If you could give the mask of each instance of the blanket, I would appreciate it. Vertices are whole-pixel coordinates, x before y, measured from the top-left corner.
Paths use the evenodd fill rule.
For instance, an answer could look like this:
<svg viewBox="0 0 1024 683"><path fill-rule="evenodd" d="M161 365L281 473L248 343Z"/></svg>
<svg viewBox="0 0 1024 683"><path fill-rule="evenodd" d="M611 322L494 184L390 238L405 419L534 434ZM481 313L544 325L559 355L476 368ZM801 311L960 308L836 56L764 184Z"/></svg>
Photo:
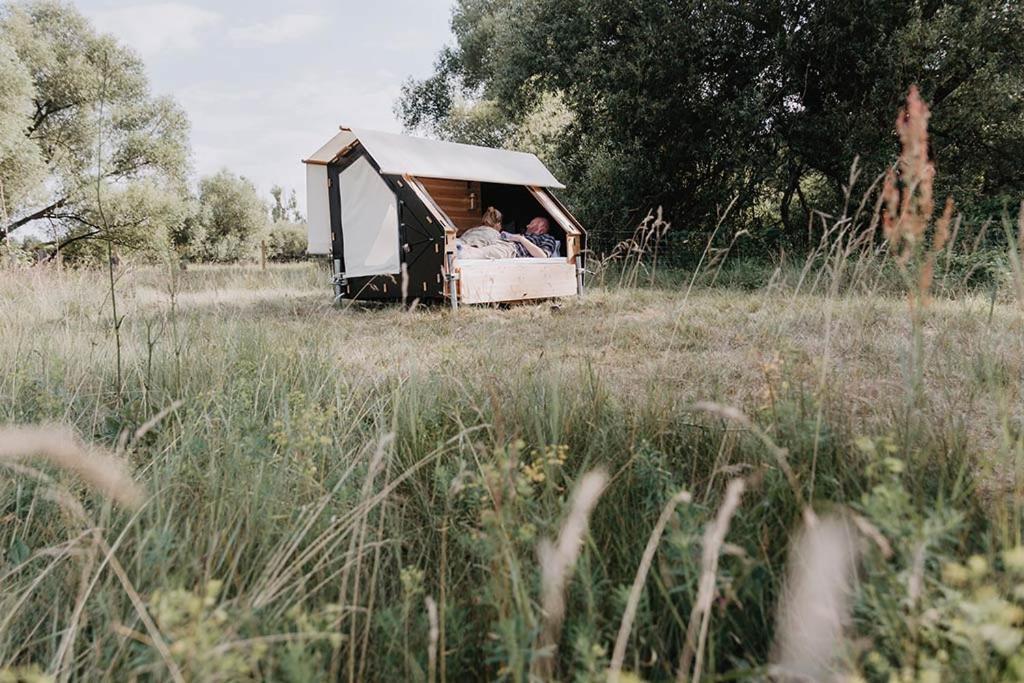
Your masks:
<svg viewBox="0 0 1024 683"><path fill-rule="evenodd" d="M499 231L487 226L480 226L469 229L458 238L467 246L476 247L484 247L496 244L502 241Z"/></svg>
<svg viewBox="0 0 1024 683"><path fill-rule="evenodd" d="M493 259L516 258L517 251L514 243L503 241L498 241L497 243L491 244L485 246L477 247L467 245L463 247L459 254L460 259Z"/></svg>

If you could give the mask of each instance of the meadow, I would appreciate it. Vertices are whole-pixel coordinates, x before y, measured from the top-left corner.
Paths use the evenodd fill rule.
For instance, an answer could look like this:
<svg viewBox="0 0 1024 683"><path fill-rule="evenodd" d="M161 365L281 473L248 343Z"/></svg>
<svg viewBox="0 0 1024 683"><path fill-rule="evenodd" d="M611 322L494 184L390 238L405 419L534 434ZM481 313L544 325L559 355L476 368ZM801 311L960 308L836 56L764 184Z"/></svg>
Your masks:
<svg viewBox="0 0 1024 683"><path fill-rule="evenodd" d="M106 272L11 267L0 273L0 425L51 425L40 431L7 429L0 440L0 680L743 680L1014 680L1023 677L1024 553L1020 546L1021 378L1024 368L1024 316L1011 288L937 296L918 312L903 291L874 290L797 268L779 268L755 291L738 287L743 268L727 267L711 279L664 274L643 285L613 275L596 278L584 298L500 308L334 305L320 263L269 267L124 267L116 280L120 345L114 340ZM90 460L117 470L90 474Z"/></svg>

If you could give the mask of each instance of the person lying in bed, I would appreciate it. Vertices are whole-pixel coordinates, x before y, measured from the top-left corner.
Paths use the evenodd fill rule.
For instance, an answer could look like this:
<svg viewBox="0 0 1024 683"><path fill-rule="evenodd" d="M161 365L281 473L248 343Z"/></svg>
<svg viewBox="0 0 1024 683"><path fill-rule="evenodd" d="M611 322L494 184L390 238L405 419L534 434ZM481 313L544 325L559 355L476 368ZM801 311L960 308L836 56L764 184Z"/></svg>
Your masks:
<svg viewBox="0 0 1024 683"><path fill-rule="evenodd" d="M548 219L541 217L536 217L527 225L525 234L501 233L502 238L514 244L516 248L516 257L548 258L553 256L557 247L557 242L549 233L550 228Z"/></svg>
<svg viewBox="0 0 1024 683"><path fill-rule="evenodd" d="M466 231L456 241L459 258L466 259L487 259L514 258L517 254L517 245L503 239L502 226L502 214L494 207L490 207L483 213L482 224Z"/></svg>
<svg viewBox="0 0 1024 683"><path fill-rule="evenodd" d="M528 224L525 234L510 233L503 231L499 232L502 224L502 214L496 209L490 206L484 213L481 225L466 231L457 241L459 257L465 259L488 259L533 257L544 258L553 256L557 248L557 242L549 233L549 221L542 217L535 218Z"/></svg>

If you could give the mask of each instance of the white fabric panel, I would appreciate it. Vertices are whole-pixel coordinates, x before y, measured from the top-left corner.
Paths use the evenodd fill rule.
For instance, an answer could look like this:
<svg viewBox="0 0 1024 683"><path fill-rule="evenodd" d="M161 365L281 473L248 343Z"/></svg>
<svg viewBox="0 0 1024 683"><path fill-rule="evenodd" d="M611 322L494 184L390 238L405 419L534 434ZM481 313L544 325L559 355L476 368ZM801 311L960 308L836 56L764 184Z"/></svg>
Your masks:
<svg viewBox="0 0 1024 683"><path fill-rule="evenodd" d="M400 273L400 263L397 202L395 195L365 157L361 157L341 173L339 184L342 212L342 228L345 262L345 276L350 277Z"/></svg>
<svg viewBox="0 0 1024 683"><path fill-rule="evenodd" d="M477 181L517 185L564 188L536 156L532 154L413 137L365 129L351 130L380 167L381 173L389 175L407 174L420 177Z"/></svg>
<svg viewBox="0 0 1024 683"><path fill-rule="evenodd" d="M328 179L327 167L320 165L306 165L307 199L307 231L308 241L307 254L331 254L331 238Z"/></svg>

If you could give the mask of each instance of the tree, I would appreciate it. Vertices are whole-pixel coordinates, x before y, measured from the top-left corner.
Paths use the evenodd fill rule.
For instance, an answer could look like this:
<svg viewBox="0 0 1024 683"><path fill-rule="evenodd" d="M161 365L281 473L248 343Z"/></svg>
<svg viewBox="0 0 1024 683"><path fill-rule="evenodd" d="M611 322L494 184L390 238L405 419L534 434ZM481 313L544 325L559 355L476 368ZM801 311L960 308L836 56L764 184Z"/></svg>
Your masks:
<svg viewBox="0 0 1024 683"><path fill-rule="evenodd" d="M308 243L306 226L285 222L280 222L271 226L266 235L267 255L270 260L277 261L295 261L305 258Z"/></svg>
<svg viewBox="0 0 1024 683"><path fill-rule="evenodd" d="M816 175L827 180L823 186L836 204L848 180L850 165L857 155L871 178L883 172L895 159L892 112L900 107L910 85L915 83L931 108L932 153L940 170L936 189L940 195L955 194L968 207L1012 195L1024 190L1024 169L1019 162L1024 151L1024 6L1007 0L937 1L923 2L868 0L856 4L805 0L786 7L786 33L779 37L779 105L775 106L774 127L785 161L778 178L782 196L781 219L786 220L789 203L805 178ZM806 207L801 211L804 225L808 217Z"/></svg>
<svg viewBox="0 0 1024 683"><path fill-rule="evenodd" d="M131 254L145 260L157 260L168 246L178 246L179 237L194 223L195 204L180 192L169 190L162 184L145 179L122 185L102 185L100 191L102 195L102 218L95 199L82 206L83 220L93 227L66 237L62 240L61 253L65 259L82 263L102 263L107 256L108 242L118 253Z"/></svg>
<svg viewBox="0 0 1024 683"><path fill-rule="evenodd" d="M529 139L546 98L557 97L566 114L544 147L572 188L568 198L598 239L626 227L652 207L662 205L675 224L702 226L735 194L741 205L772 207L769 211L749 211L746 217L792 241L804 236L809 209L838 209L852 162L859 154L866 176L879 175L894 158L892 113L913 82L933 105L934 153L947 184L994 203L1024 189L1024 103L1024 6L1011 0L868 0L852 3L835 0L682 0L590 0L583 4L564 0L458 0L451 21L457 44L442 52L429 79L407 82L396 109L407 128L451 139L465 138L464 119L487 124L472 136L512 146Z"/></svg>
<svg viewBox="0 0 1024 683"><path fill-rule="evenodd" d="M234 175L225 169L216 174L202 179L199 186L199 220L203 227L204 241L195 246L194 253L203 259L224 262L237 261L251 254L258 236L262 234L267 225L267 207L259 197L256 188L248 179Z"/></svg>
<svg viewBox="0 0 1024 683"><path fill-rule="evenodd" d="M31 0L10 5L0 13L0 40L9 45L23 72L31 79L32 89L21 88L18 97L28 111L27 125L13 127L22 132L21 146L30 146L46 166L46 179L38 185L35 198L26 192L12 207L9 220L0 227L0 238L32 222L44 221L53 227L60 245L91 239L103 231L96 219L97 182L118 192L139 181L161 185L164 191L184 194L188 163L188 120L171 98L151 96L142 60L109 36L99 35L76 9L54 0ZM111 233L134 226L135 217L125 226L112 219L107 227ZM96 142L102 138L105 150L99 165Z"/></svg>
<svg viewBox="0 0 1024 683"><path fill-rule="evenodd" d="M296 193L294 189L292 189L286 202L284 199L284 189L278 185L273 185L270 191L273 201L271 208L271 221L275 223L284 222L300 223L304 220L302 215L299 211Z"/></svg>
<svg viewBox="0 0 1024 683"><path fill-rule="evenodd" d="M583 6L563 0L459 0L451 23L459 45L438 65L447 71L423 82L406 84L405 100L416 107L416 115L403 117L407 126L431 120L461 95L499 107L515 136L548 95L556 95L568 115L558 140L549 145L572 189L569 199L586 223L606 232L623 228L652 207L663 203L680 225L707 216L736 188L750 193L756 178L743 173L771 152L771 141L761 127L767 98L762 77L765 63L771 59L771 21L739 2L677 3L649 0L624 3L613 0L594 0ZM531 137L528 130L517 137Z"/></svg>
<svg viewBox="0 0 1024 683"><path fill-rule="evenodd" d="M9 45L5 44L0 35L0 225L6 225L7 216L28 200L41 184L44 172L40 150L25 134L31 124L30 107L34 88L27 70Z"/></svg>

